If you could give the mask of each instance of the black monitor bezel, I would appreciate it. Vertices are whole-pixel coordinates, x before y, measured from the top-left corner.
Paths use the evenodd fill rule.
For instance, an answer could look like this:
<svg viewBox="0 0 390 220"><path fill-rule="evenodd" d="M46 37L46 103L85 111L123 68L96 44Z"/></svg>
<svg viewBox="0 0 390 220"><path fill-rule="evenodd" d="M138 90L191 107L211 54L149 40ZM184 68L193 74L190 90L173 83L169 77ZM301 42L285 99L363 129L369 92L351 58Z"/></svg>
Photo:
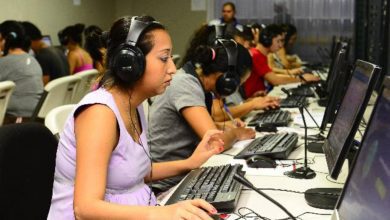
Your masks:
<svg viewBox="0 0 390 220"><path fill-rule="evenodd" d="M322 147L324 151L326 159L329 172L331 178L336 179L340 172L343 164L351 147L353 141L363 115L376 84L381 77L381 68L374 64L360 60L357 60L355 65L354 72L356 68L369 69L371 70L364 72L370 72L369 80L367 90L364 97L363 102L358 108L357 113L355 118L351 129L344 144L343 145L339 155L336 155L336 158L330 158L334 156L330 154L330 145L328 140L333 128L334 122L332 125L328 133L328 137L326 138L324 143ZM337 113L335 120L336 121L339 116ZM342 105L345 98L345 95L341 103ZM331 163L333 159L334 159L333 165L329 163ZM341 104L339 108L340 110Z"/></svg>
<svg viewBox="0 0 390 220"><path fill-rule="evenodd" d="M350 172L345 183L342 191L339 197L335 207L335 213L338 215L338 211L339 209L346 192L346 188L351 180L350 180L355 169L354 168L356 164L362 148L360 147L359 147L355 157L354 157L353 161L351 165ZM380 90L377 98L372 112L366 128L367 131L370 129L373 118L377 109L378 103L382 96L385 89L386 89L390 90L390 78L388 75L384 80L382 85L380 86ZM365 133L362 139L361 146L363 146L363 142L364 144L367 137L366 137L368 132L366 132ZM338 219L340 219L339 216L338 217L337 215Z"/></svg>
<svg viewBox="0 0 390 220"><path fill-rule="evenodd" d="M322 120L320 128L321 132L325 130L327 125L334 117L337 105L336 94L338 92L343 92L341 91L345 85L340 84L342 83L336 83L338 84L334 85L331 91L328 96L328 100L324 114ZM333 76L334 74L337 82L337 78L341 77L342 74L346 74L346 66L347 64L345 60L346 56L346 52L345 49L341 49L338 53L336 57L335 62L333 69Z"/></svg>

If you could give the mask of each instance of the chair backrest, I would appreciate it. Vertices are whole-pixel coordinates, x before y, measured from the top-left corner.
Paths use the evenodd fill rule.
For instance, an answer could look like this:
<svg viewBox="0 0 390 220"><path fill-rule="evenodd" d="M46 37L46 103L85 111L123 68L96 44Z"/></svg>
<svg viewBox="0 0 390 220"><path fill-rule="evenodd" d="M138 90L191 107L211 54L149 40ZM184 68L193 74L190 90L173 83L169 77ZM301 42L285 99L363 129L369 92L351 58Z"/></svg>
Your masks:
<svg viewBox="0 0 390 220"><path fill-rule="evenodd" d="M66 121L69 115L73 110L76 105L74 104L70 104L68 105L60 106L53 109L49 111L49 112L46 116L44 122L46 127L55 135L57 135L62 132L63 129Z"/></svg>
<svg viewBox="0 0 390 220"><path fill-rule="evenodd" d="M11 81L2 81L4 82L0 82L0 125L4 124L3 123L4 118L8 105L10 98L13 92L15 87L15 83Z"/></svg>
<svg viewBox="0 0 390 220"><path fill-rule="evenodd" d="M94 81L98 75L99 74L98 70L94 69L90 69L92 70L87 70L76 73L75 76L80 77L81 80L77 88L74 96L72 102L74 104L78 103L90 90L91 92L91 87Z"/></svg>
<svg viewBox="0 0 390 220"><path fill-rule="evenodd" d="M72 76L67 76L58 78L51 81L45 86L44 91L40 100L36 107L36 108L32 116L32 120L35 120L37 118L44 119L49 111L56 107L68 104L71 104L77 88L79 84L81 79L74 75L70 75Z"/></svg>
<svg viewBox="0 0 390 220"><path fill-rule="evenodd" d="M35 123L22 123L0 126L0 219L47 219L47 216L51 201L54 176L56 152L58 142L54 136L43 124Z"/></svg>

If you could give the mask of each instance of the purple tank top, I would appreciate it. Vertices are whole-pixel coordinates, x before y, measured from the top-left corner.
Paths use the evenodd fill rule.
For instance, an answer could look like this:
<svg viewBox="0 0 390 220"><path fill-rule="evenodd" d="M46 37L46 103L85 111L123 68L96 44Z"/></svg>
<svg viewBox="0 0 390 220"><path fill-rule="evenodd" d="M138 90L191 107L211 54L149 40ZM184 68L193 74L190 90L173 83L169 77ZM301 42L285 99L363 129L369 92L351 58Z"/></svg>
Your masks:
<svg viewBox="0 0 390 220"><path fill-rule="evenodd" d="M105 194L105 201L118 204L127 205L149 205L150 188L144 182L144 178L150 171L150 160L140 145L134 141L127 131L118 109L111 94L103 88L101 88L86 95L76 107L68 118L63 131L61 134L57 152L55 173L52 199L48 219L65 220L74 219L73 200L76 163L76 145L74 129L74 112L82 106L99 103L107 106L114 112L118 122L120 135L118 143L112 154L108 167L106 191ZM142 105L137 108L140 118L142 127L141 140L146 151L149 154L146 136L147 127L143 110ZM152 192L151 205L156 205L156 198Z"/></svg>

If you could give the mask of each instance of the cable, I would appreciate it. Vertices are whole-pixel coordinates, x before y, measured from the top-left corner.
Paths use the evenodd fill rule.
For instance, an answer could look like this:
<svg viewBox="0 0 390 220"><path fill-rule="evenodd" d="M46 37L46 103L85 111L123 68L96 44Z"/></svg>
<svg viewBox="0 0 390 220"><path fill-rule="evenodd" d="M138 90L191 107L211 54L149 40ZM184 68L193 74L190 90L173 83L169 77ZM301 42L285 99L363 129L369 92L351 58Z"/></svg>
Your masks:
<svg viewBox="0 0 390 220"><path fill-rule="evenodd" d="M138 130L133 120L131 112L132 111L131 104L131 92L129 92L129 98L128 102L129 106L129 115L131 123L135 132L138 137L139 145L141 145L142 148L146 156L149 158L150 162L150 168L151 166L150 175L150 180L152 183L153 170L153 166L152 168L153 163L151 154L148 154L144 146L141 138L141 134ZM149 197L148 204L150 207L151 203L152 193L152 189L153 188L149 187ZM142 126L140 121L139 116L137 109L136 110L136 117L141 130L142 128ZM149 119L149 113L148 115L148 121ZM136 142L135 139L134 141Z"/></svg>
<svg viewBox="0 0 390 220"><path fill-rule="evenodd" d="M248 219L252 219L256 220L258 219L267 220L271 220L270 218L263 216L262 216L253 210L247 207L242 207L238 209L237 213L231 213L231 215L234 215L239 216L233 220ZM304 212L294 217L297 219L302 219L301 217L308 214L315 215L328 216L332 214L326 213L322 213L308 212ZM287 218L275 219L276 220L288 220L292 218L288 217ZM245 211L250 211L247 213L242 213Z"/></svg>
<svg viewBox="0 0 390 220"><path fill-rule="evenodd" d="M263 191L278 191L291 193L302 194L307 194L324 195L335 196L339 196L339 194L337 193L333 193L319 192L313 193L298 191L285 189L271 188L256 188ZM246 188L241 190L245 191L253 191L252 189Z"/></svg>
<svg viewBox="0 0 390 220"><path fill-rule="evenodd" d="M345 184L345 183L334 181L328 178L330 177L329 174L326 176L326 180L327 180L332 183L343 185Z"/></svg>

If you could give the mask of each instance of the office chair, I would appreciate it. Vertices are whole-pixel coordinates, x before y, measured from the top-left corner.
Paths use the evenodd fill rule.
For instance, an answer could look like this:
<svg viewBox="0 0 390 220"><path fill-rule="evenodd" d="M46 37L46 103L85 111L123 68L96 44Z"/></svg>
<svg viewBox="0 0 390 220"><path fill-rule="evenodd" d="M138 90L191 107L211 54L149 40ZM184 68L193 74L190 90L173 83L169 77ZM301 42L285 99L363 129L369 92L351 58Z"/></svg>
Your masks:
<svg viewBox="0 0 390 220"><path fill-rule="evenodd" d="M75 104L79 102L87 93L91 91L91 87L94 81L98 75L99 74L98 70L94 69L90 69L92 70L87 70L79 72L76 74L74 75L80 78L80 82L79 85L78 85L71 103Z"/></svg>
<svg viewBox="0 0 390 220"><path fill-rule="evenodd" d="M44 125L37 123L23 123L6 125L0 127L0 219L46 219L49 209L51 200L55 166L55 161L57 146L57 140L49 130Z"/></svg>
<svg viewBox="0 0 390 220"><path fill-rule="evenodd" d="M11 81L2 81L4 82L0 82L0 125L4 124L3 123L6 112L9 102L11 96L15 87L15 83Z"/></svg>
<svg viewBox="0 0 390 220"><path fill-rule="evenodd" d="M55 135L59 135L62 131L64 127L66 120L71 113L75 107L77 105L73 104L68 104L70 105L65 105L57 107L53 109L46 115L44 123L47 128Z"/></svg>
<svg viewBox="0 0 390 220"><path fill-rule="evenodd" d="M49 111L56 107L68 104L71 104L77 88L81 80L81 78L75 75L69 75L71 76L66 76L55 79L51 81L44 87L44 91L37 105L31 118L32 121L36 121L40 119L43 120L46 116Z"/></svg>

